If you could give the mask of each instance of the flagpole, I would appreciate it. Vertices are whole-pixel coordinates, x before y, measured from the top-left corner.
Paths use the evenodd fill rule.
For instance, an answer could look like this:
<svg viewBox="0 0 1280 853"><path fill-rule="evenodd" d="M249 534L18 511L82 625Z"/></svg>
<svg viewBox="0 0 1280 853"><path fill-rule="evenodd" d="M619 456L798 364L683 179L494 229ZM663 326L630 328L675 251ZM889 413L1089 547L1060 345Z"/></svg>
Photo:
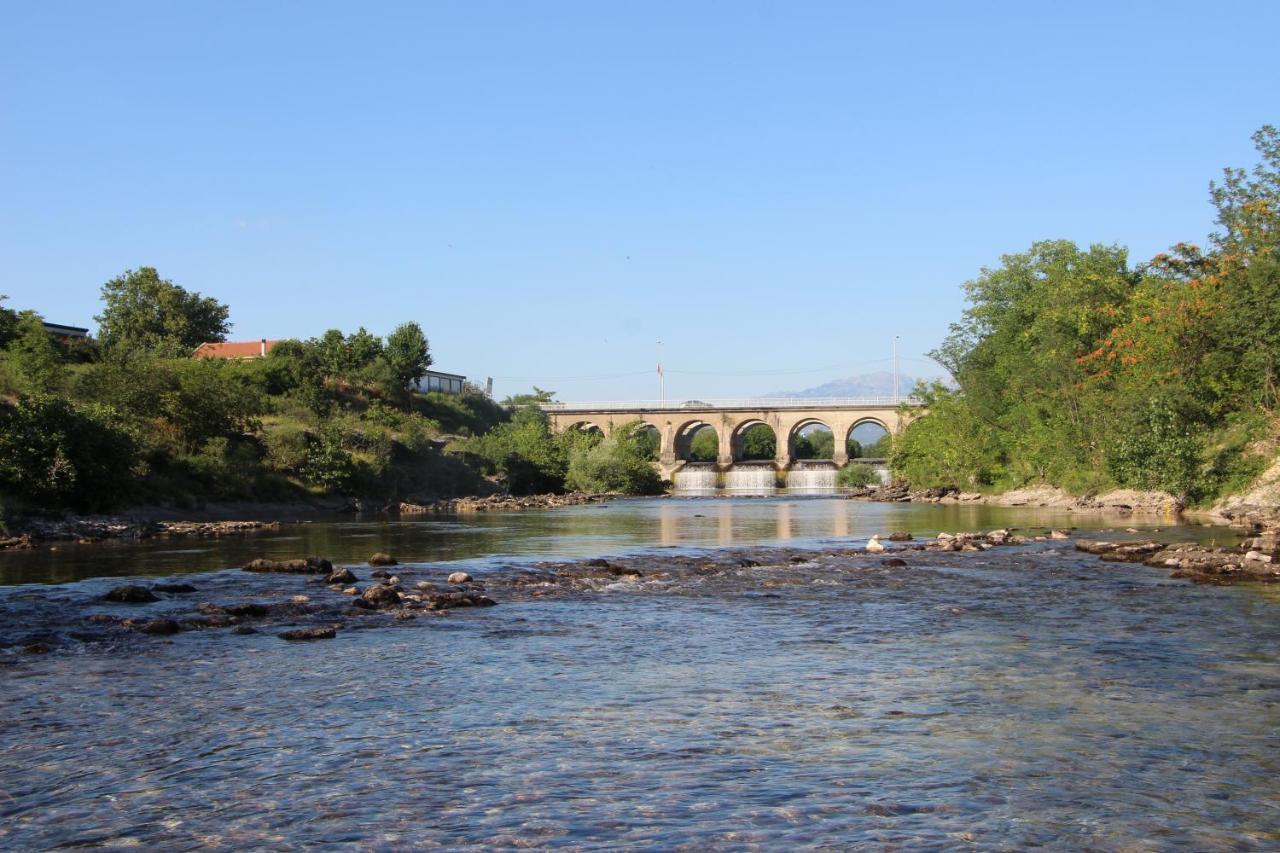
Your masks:
<svg viewBox="0 0 1280 853"><path fill-rule="evenodd" d="M657 369L660 386L660 402L665 407L665 379L662 367L662 343L660 339L657 343L657 354L658 356Z"/></svg>
<svg viewBox="0 0 1280 853"><path fill-rule="evenodd" d="M899 387L898 350L898 342L899 336L895 335L893 339L893 400L895 404L899 401L900 392Z"/></svg>

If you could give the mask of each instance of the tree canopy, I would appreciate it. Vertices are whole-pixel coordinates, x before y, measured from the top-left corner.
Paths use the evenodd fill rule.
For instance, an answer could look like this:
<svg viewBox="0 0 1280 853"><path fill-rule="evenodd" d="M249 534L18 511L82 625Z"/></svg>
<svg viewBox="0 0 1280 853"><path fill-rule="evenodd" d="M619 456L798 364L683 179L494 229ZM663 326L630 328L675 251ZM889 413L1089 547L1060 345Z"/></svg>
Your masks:
<svg viewBox="0 0 1280 853"><path fill-rule="evenodd" d="M99 324L99 340L104 347L150 351L170 357L190 355L201 343L225 341L230 328L228 307L213 298L189 291L159 276L155 267L141 267L110 280L102 286L103 313L95 318Z"/></svg>

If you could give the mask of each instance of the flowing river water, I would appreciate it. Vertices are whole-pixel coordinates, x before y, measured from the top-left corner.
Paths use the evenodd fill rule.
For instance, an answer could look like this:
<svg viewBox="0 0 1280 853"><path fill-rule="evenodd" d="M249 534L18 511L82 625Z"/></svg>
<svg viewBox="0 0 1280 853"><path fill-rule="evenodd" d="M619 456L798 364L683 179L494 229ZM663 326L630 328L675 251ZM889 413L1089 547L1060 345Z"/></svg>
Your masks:
<svg viewBox="0 0 1280 853"><path fill-rule="evenodd" d="M0 554L0 679L0 848L278 849L332 844L391 850L445 847L719 849L821 847L930 849L1273 850L1280 846L1280 587L1197 586L1140 565L1104 563L1058 540L976 553L906 552L906 566L840 554L874 533L1058 527L1162 527L1155 536L1235 543L1232 531L1030 510L794 499L635 500L546 511L418 520L317 522L244 537L96 544ZM266 630L245 635L222 627L113 641L77 629L92 614L177 612L182 595L136 606L99 601L123 577L188 581L207 600L339 596L304 576L251 575L234 569L253 557L325 556L369 581L368 555L393 552L406 583L464 569L483 582L499 605L339 631L335 640L289 644ZM543 596L533 572L540 562L626 555L646 566L643 574L578 584L565 594ZM14 638L46 622L85 640L26 655Z"/></svg>

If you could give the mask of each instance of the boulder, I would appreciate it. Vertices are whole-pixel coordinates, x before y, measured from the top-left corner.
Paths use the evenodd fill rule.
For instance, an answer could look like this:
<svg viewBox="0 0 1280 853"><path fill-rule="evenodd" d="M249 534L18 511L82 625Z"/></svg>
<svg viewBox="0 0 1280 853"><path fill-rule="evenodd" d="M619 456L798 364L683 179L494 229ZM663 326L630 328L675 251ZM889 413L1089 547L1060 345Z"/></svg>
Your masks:
<svg viewBox="0 0 1280 853"><path fill-rule="evenodd" d="M372 555L368 560L368 564L372 566L391 566L398 565L398 561L392 556L383 552L379 552Z"/></svg>
<svg viewBox="0 0 1280 853"><path fill-rule="evenodd" d="M494 606L497 602L482 594L474 592L448 592L428 595L426 599L427 607L432 610L452 609L456 608Z"/></svg>
<svg viewBox="0 0 1280 853"><path fill-rule="evenodd" d="M889 567L906 567L907 565L906 561L899 558L888 558L883 560L882 565Z"/></svg>
<svg viewBox="0 0 1280 853"><path fill-rule="evenodd" d="M455 571L448 576L448 583L453 584L462 584L471 582L473 579L471 575L462 571Z"/></svg>
<svg viewBox="0 0 1280 853"><path fill-rule="evenodd" d="M885 546L880 543L878 536L873 535L869 540L865 548L866 551L870 553L882 553L886 550Z"/></svg>
<svg viewBox="0 0 1280 853"><path fill-rule="evenodd" d="M348 568L344 567L338 567L333 569L326 579L326 583L348 585L355 583L357 579L356 575Z"/></svg>
<svg viewBox="0 0 1280 853"><path fill-rule="evenodd" d="M360 598L367 604L377 608L394 607L400 603L401 595L399 588L386 584L374 584L366 589Z"/></svg>
<svg viewBox="0 0 1280 853"><path fill-rule="evenodd" d="M909 531L895 531L888 536L888 540L898 542L911 541L914 537Z"/></svg>
<svg viewBox="0 0 1280 853"><path fill-rule="evenodd" d="M127 603L146 603L160 600L147 586L139 585L126 585L113 588L102 597L107 601Z"/></svg>

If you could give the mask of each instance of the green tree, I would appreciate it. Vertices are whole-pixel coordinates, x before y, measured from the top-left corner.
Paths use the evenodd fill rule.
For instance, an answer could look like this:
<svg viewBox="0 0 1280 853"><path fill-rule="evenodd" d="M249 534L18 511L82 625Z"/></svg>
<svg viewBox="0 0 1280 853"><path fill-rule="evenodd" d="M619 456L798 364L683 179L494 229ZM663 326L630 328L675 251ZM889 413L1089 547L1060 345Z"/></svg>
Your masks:
<svg viewBox="0 0 1280 853"><path fill-rule="evenodd" d="M99 338L104 347L148 350L171 357L187 356L202 343L224 341L230 328L228 307L211 297L205 297L160 278L154 267L143 267L135 271L130 269L102 286L103 313L95 318L100 325Z"/></svg>
<svg viewBox="0 0 1280 853"><path fill-rule="evenodd" d="M571 490L593 493L654 494L661 492L661 480L647 456L647 447L645 439L646 426L639 422L632 422L617 427L611 436L591 445L583 443L572 450L564 484Z"/></svg>
<svg viewBox="0 0 1280 853"><path fill-rule="evenodd" d="M717 461L719 452L719 437L715 429L709 426L704 426L695 431L689 442L688 453L690 462L706 463Z"/></svg>
<svg viewBox="0 0 1280 853"><path fill-rule="evenodd" d="M775 458L776 454L777 439L773 430L763 423L757 423L744 430L739 439L740 443L739 455L741 459L749 461L771 460Z"/></svg>
<svg viewBox="0 0 1280 853"><path fill-rule="evenodd" d="M4 349L16 335L18 327L18 314L14 310L4 307L3 303L9 298L0 293L0 349Z"/></svg>
<svg viewBox="0 0 1280 853"><path fill-rule="evenodd" d="M65 400L44 396L25 398L15 405L0 402L0 490L41 506L66 507L84 511L108 509L129 497L135 483L134 468L139 462L136 437L113 409L101 405L76 406Z"/></svg>
<svg viewBox="0 0 1280 853"><path fill-rule="evenodd" d="M32 312L24 312L18 322L16 337L9 343L8 351L11 362L27 392L33 394L50 394L61 384L64 368L61 356L39 316Z"/></svg>
<svg viewBox="0 0 1280 853"><path fill-rule="evenodd" d="M396 327L387 337L383 352L383 356L389 366L392 380L399 391L407 390L420 381L432 363L427 339L417 322L407 322Z"/></svg>

